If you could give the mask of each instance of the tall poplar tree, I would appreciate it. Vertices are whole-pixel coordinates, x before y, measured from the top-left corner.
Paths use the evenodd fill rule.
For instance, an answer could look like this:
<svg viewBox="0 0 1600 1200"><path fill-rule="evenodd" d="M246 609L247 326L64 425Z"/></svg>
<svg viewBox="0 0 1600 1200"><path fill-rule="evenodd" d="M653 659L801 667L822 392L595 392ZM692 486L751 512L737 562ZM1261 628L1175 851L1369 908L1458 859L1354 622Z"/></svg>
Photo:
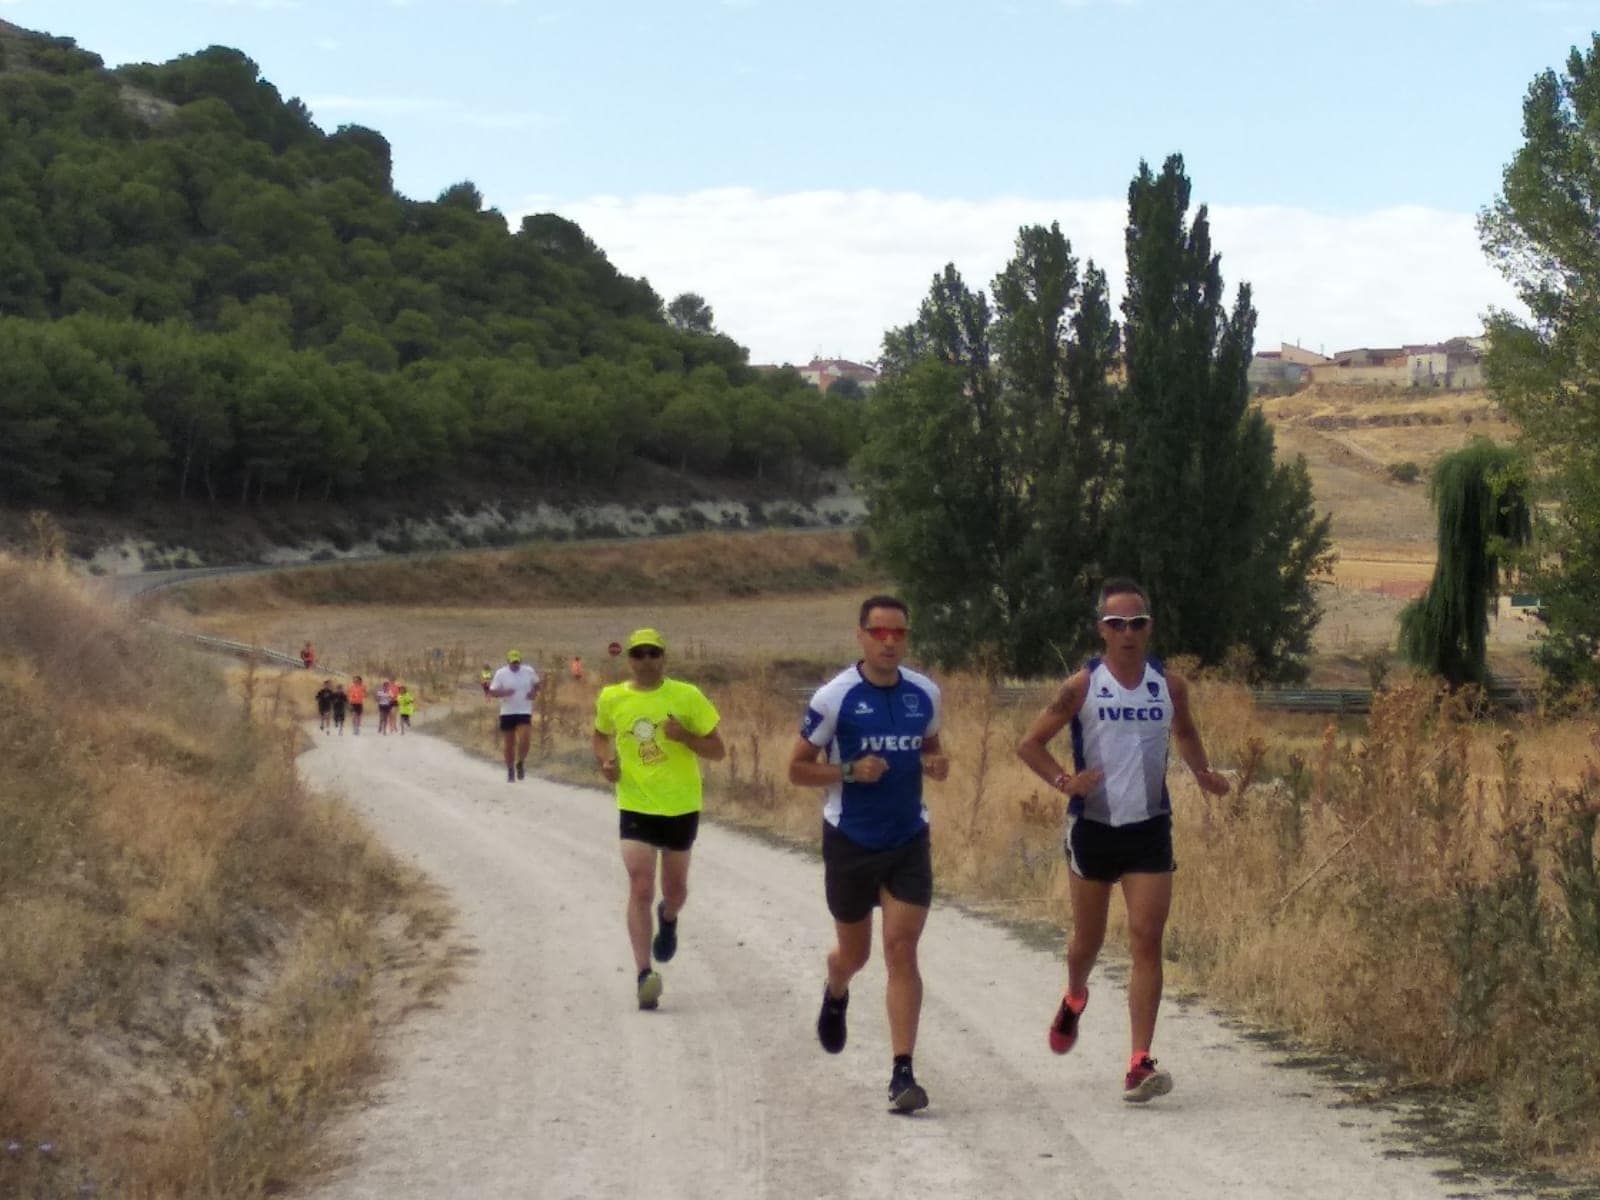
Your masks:
<svg viewBox="0 0 1600 1200"><path fill-rule="evenodd" d="M1202 205L1190 222L1191 187L1181 156L1173 155L1157 175L1143 162L1129 189L1126 296L1123 303L1126 382L1117 407L1117 485L1107 565L1138 578L1152 591L1162 648L1218 663L1240 646L1259 677L1298 676L1319 614L1311 581L1330 561L1329 517L1316 517L1305 461L1275 464L1272 430L1250 400L1247 372L1252 353L1255 317L1248 285L1239 286L1231 311L1226 305L1219 259L1211 244L1207 209Z"/></svg>

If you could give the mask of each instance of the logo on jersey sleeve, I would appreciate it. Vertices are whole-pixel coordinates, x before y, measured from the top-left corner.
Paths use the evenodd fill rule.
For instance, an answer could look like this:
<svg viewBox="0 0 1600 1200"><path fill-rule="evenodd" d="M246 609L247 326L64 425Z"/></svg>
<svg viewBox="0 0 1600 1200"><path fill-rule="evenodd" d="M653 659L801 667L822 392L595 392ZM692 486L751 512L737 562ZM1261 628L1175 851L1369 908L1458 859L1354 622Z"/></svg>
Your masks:
<svg viewBox="0 0 1600 1200"><path fill-rule="evenodd" d="M809 740L823 721L823 715L814 708L808 707L803 719L801 729L801 736Z"/></svg>

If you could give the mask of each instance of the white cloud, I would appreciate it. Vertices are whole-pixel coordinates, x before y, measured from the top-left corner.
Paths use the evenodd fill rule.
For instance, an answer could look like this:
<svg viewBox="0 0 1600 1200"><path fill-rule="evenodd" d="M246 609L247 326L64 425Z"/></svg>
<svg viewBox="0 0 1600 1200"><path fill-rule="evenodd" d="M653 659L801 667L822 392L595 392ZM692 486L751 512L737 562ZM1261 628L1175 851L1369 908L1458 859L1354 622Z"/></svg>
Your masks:
<svg viewBox="0 0 1600 1200"><path fill-rule="evenodd" d="M578 222L623 272L646 276L662 296L698 291L714 306L719 327L750 347L755 361L805 361L815 354L876 358L884 329L912 320L934 274L953 261L971 286L985 289L1011 252L1016 232L1023 224L1059 222L1079 259L1092 258L1108 274L1117 303L1122 291L1125 206L1122 200L1056 201L1012 197L972 200L872 191L765 194L733 187L679 195L597 196L558 204L538 197L504 207L514 229L526 212L554 210ZM1478 246L1473 215L1420 208L1396 208L1348 216L1277 207L1225 207L1211 210L1213 239L1231 295L1241 281L1251 282L1259 316L1257 345L1269 347L1284 339L1327 349L1424 341L1478 331L1486 308L1514 303L1510 289L1485 260Z"/></svg>

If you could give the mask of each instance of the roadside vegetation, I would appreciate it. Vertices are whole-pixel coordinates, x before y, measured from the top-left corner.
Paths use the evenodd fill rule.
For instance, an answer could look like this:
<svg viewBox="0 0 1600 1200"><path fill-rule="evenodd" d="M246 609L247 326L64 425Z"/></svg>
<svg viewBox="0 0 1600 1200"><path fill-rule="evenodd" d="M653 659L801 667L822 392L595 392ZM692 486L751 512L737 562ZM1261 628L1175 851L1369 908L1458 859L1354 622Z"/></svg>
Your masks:
<svg viewBox="0 0 1600 1200"><path fill-rule="evenodd" d="M304 791L293 768L301 732L291 720L302 683L238 672L230 682L215 666L127 624L125 616L93 599L58 565L0 560L0 827L0 1195L33 1197L242 1198L275 1194L326 1160L316 1140L323 1121L349 1098L375 1067L378 1029L404 1006L421 1002L447 978L446 910L417 877L374 843L346 809Z"/></svg>

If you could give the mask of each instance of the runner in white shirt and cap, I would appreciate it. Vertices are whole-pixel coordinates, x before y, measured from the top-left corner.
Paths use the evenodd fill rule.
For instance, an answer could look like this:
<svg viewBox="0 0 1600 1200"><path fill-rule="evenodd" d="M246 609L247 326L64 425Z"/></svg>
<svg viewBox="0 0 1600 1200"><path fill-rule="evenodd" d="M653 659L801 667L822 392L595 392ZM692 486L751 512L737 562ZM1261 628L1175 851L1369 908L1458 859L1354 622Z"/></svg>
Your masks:
<svg viewBox="0 0 1600 1200"><path fill-rule="evenodd" d="M1068 952L1068 986L1049 1029L1049 1048L1061 1055L1077 1041L1079 1019L1088 1000L1088 979L1103 943L1112 891L1120 883L1127 911L1132 968L1128 991L1132 1050L1122 1098L1141 1103L1171 1091L1171 1074L1158 1068L1150 1053L1162 991L1162 943L1172 895L1173 857L1171 804L1166 785L1169 733L1203 791L1220 796L1230 790L1226 778L1212 770L1189 709L1187 684L1148 653L1153 622L1145 590L1130 579L1111 579L1100 590L1097 627L1106 649L1070 677L1023 737L1017 753L1041 778L1069 796L1065 843L1073 923ZM1074 762L1069 772L1049 753L1048 742L1070 723Z"/></svg>
<svg viewBox="0 0 1600 1200"><path fill-rule="evenodd" d="M500 699L500 727L504 740L504 754L508 783L525 777L524 763L530 747L532 716L535 698L540 688L540 675L532 666L524 665L519 650L508 650L506 664L496 671L487 689L488 695Z"/></svg>

